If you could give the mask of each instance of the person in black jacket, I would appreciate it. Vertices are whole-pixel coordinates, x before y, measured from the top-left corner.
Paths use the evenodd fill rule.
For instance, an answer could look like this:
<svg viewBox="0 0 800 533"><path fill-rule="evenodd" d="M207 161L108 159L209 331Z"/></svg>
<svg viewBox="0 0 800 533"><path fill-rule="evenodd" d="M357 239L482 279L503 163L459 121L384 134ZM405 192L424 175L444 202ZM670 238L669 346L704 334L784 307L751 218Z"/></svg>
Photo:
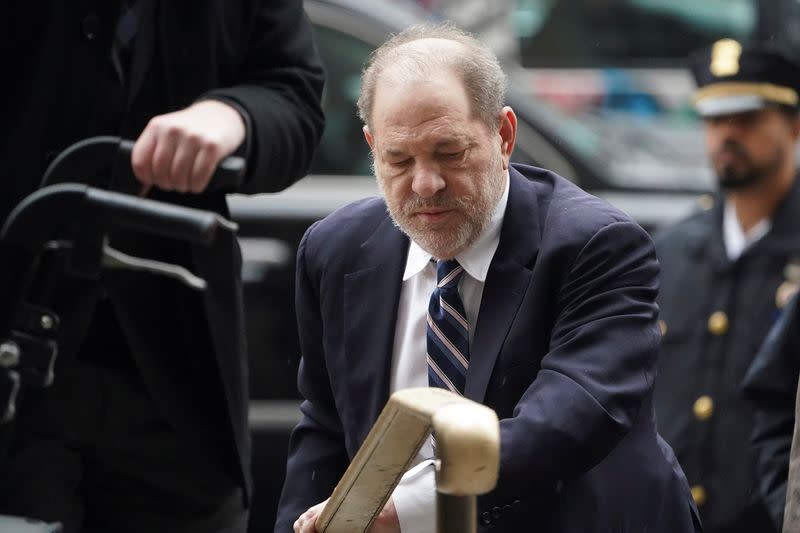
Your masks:
<svg viewBox="0 0 800 533"><path fill-rule="evenodd" d="M0 511L63 522L67 531L244 531L251 492L247 416L248 394L240 277L241 257L235 238L223 235L211 249L194 249L176 242L120 232L111 236L111 246L131 254L183 265L208 281L209 289L199 294L169 279L122 272L107 272L100 282L64 288L61 349L55 387L25 399L11 458L3 473ZM108 2L51 0L6 6L1 50L6 70L2 136L0 140L0 223L25 195L35 190L49 161L66 146L85 137L109 133L137 140L131 160L143 193L158 200L226 213L225 190L209 178L218 160L235 152L246 157L248 169L238 192L269 192L283 189L305 174L324 125L320 104L323 76L301 0L124 0Z"/></svg>
<svg viewBox="0 0 800 533"><path fill-rule="evenodd" d="M655 393L658 429L672 446L688 478L706 532L769 532L775 530L753 476L755 463L749 440L754 416L738 388L760 345L798 281L797 271L800 264L800 182L796 179L795 150L800 131L798 115L798 91L800 87L800 65L773 48L757 43L743 45L727 38L692 56L692 71L699 86L693 101L705 123L707 147L721 189L713 205L655 236L663 275L660 298L662 342Z"/></svg>

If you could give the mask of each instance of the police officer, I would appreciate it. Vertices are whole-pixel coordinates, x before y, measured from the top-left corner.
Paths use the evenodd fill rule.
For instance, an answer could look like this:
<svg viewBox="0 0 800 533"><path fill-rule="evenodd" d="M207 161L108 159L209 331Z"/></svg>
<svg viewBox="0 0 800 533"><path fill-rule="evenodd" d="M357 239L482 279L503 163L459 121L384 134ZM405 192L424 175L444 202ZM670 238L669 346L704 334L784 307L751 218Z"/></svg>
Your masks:
<svg viewBox="0 0 800 533"><path fill-rule="evenodd" d="M663 341L655 399L659 430L674 449L686 473L706 531L714 533L775 531L754 480L754 457L749 441L754 415L738 387L765 336L800 281L800 186L796 179L795 151L800 131L797 94L800 89L800 66L776 49L761 43L744 44L725 38L692 56L690 65L698 87L693 104L704 121L707 147L720 190L700 211L655 237L662 268L661 325Z"/></svg>

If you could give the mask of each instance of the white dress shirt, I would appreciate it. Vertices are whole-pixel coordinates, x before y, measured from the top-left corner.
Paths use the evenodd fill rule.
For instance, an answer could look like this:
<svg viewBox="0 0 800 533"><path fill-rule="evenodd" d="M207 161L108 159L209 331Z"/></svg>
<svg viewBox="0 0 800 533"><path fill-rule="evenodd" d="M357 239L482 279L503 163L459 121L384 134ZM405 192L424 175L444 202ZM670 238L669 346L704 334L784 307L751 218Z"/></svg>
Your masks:
<svg viewBox="0 0 800 533"><path fill-rule="evenodd" d="M393 350L390 387L392 392L409 387L428 387L426 321L429 302L437 283L436 265L430 254L412 241L409 247L400 295ZM435 473L432 460L432 447L429 439L416 458L414 467L406 473L392 495L402 531L406 533L436 533L436 518ZM472 342L486 276L499 243L500 233L508 200L509 178L507 173L503 193L486 228L473 245L455 257L465 271L459 283L459 294L463 302L469 327L470 346Z"/></svg>
<svg viewBox="0 0 800 533"><path fill-rule="evenodd" d="M726 202L724 206L723 219L723 236L725 248L729 259L733 261L737 260L743 252L769 233L772 226L771 220L767 218L760 221L747 232L743 231L737 217L735 206L732 202Z"/></svg>

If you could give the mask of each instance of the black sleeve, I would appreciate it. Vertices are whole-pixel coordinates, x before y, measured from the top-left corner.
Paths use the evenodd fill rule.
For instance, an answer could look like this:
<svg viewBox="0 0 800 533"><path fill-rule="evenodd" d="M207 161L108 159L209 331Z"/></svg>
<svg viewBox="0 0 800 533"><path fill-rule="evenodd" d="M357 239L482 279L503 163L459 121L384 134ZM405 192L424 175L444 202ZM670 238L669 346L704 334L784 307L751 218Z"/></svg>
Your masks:
<svg viewBox="0 0 800 533"><path fill-rule="evenodd" d="M302 419L292 432L289 448L285 481L277 511L274 533L290 533L295 520L310 507L328 498L349 464L349 458L345 447L342 422L336 409L327 369L323 344L323 320L321 315L319 297L320 288L319 276L311 266L314 254L307 249L316 224L305 233L297 254L296 281L296 302L298 329L302 355L298 376L298 387L304 399L301 405Z"/></svg>
<svg viewBox="0 0 800 533"><path fill-rule="evenodd" d="M800 337L798 333L798 300L796 296L787 306L787 310L773 327L748 371L742 385L745 396L753 405L755 409L752 443L756 453L757 480L760 492L770 516L779 530L781 529L785 504L790 452L795 420L795 407L800 366L797 361L800 356Z"/></svg>
<svg viewBox="0 0 800 533"><path fill-rule="evenodd" d="M322 68L313 41L311 24L304 12L301 0L271 0L253 3L248 38L235 85L210 91L202 98L215 98L233 103L244 116L249 131L247 140L248 170L241 192L272 192L282 190L304 175L307 171L323 130L324 119L320 103L324 80Z"/></svg>

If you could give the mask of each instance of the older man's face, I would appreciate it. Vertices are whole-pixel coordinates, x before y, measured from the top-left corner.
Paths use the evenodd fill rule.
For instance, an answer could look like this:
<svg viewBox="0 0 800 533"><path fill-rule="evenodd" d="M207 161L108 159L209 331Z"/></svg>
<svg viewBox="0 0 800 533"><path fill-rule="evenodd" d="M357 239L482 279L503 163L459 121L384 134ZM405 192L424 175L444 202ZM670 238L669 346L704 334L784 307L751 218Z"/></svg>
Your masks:
<svg viewBox="0 0 800 533"><path fill-rule="evenodd" d="M372 126L366 133L373 150L376 176L393 220L412 239L438 259L452 258L475 241L486 226L502 193L508 159L504 155L504 140L498 131L494 131L472 114L469 102L461 81L453 73L441 72L430 80L396 83L381 81L377 87L372 114Z"/></svg>

